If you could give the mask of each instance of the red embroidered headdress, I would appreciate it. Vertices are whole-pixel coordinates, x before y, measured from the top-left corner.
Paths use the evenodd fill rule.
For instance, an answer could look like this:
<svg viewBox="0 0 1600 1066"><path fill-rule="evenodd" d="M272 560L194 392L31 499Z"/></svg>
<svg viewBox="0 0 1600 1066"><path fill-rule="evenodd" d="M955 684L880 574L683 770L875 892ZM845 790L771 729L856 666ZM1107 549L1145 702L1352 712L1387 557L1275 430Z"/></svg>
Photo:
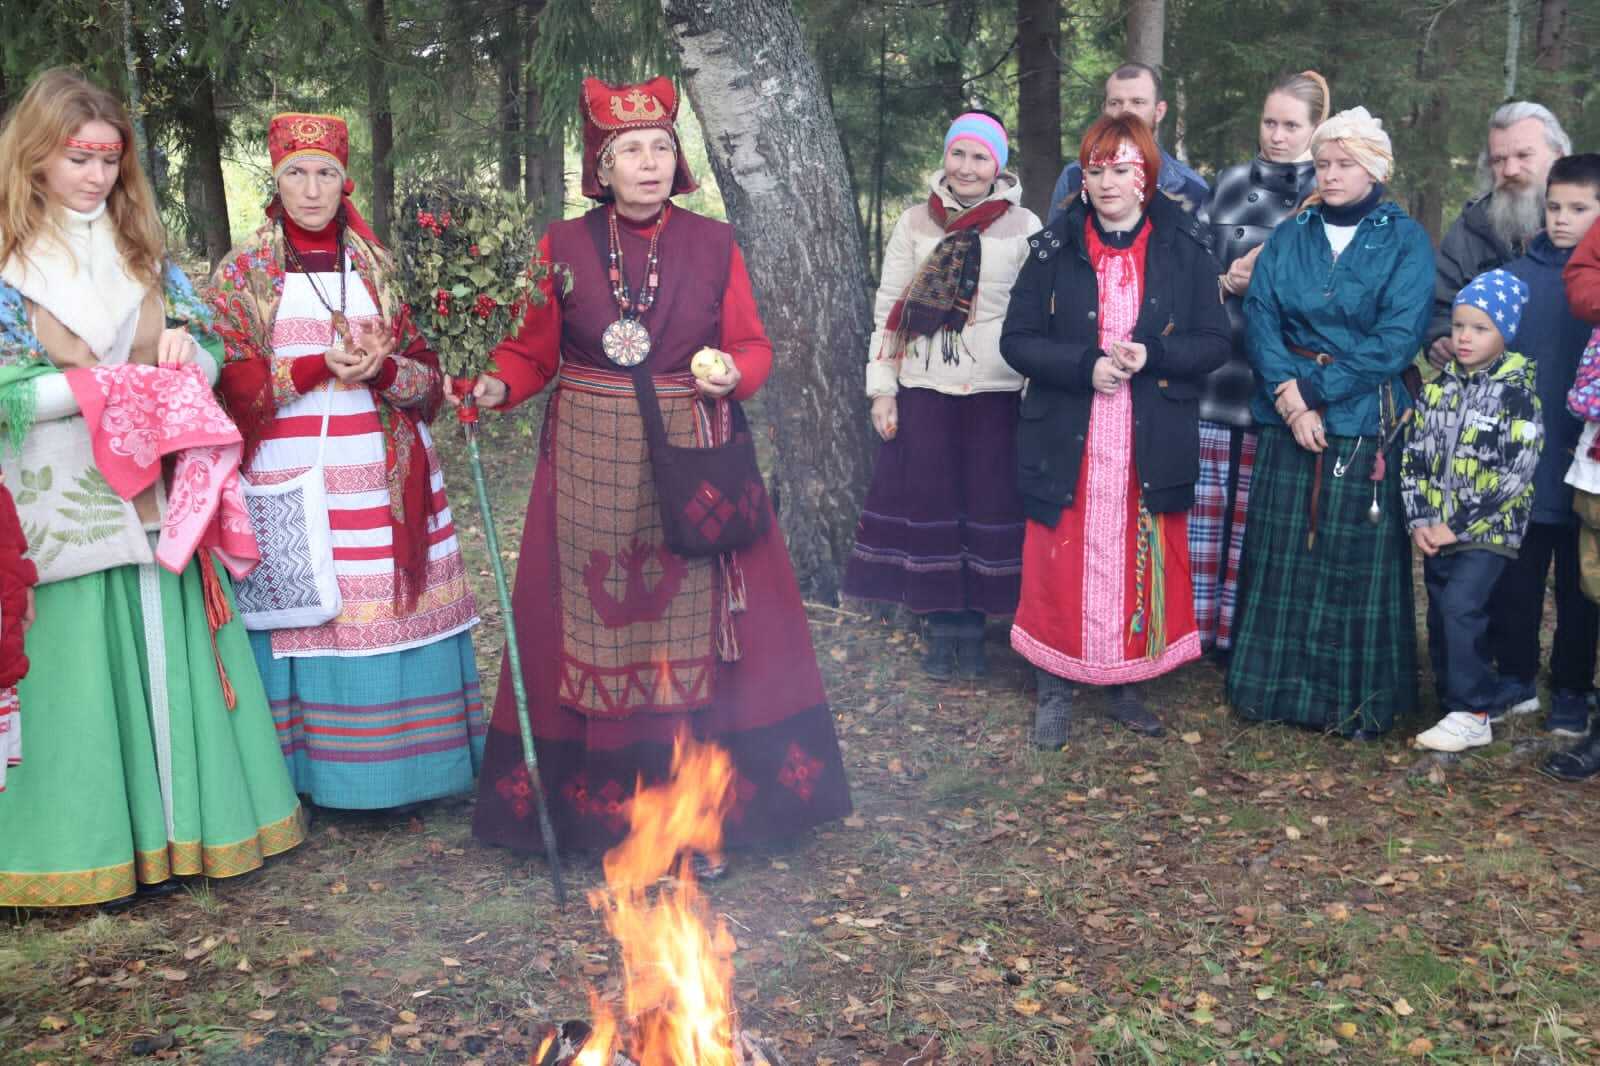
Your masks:
<svg viewBox="0 0 1600 1066"><path fill-rule="evenodd" d="M344 173L348 168L349 146L348 126L341 117L330 115L295 113L282 113L271 118L268 131L268 143L271 166L275 176L293 161L314 157L332 162Z"/></svg>
<svg viewBox="0 0 1600 1066"><path fill-rule="evenodd" d="M698 186L688 169L674 126L678 110L677 94L670 78L659 76L639 85L613 86L594 78L586 78L582 83L581 100L584 143L581 188L584 195L595 200L610 200L611 194L598 180L599 157L618 135L631 130L662 129L671 133L678 148L672 195L693 192Z"/></svg>
<svg viewBox="0 0 1600 1066"><path fill-rule="evenodd" d="M333 163L344 177L342 202L346 225L371 243L381 247L381 243L351 199L355 186L348 178L349 136L347 122L335 115L299 113L281 113L270 119L268 131L269 156L274 178L280 176L285 168L298 161L313 159ZM267 209L268 216L275 219L282 210L280 197L274 196Z"/></svg>

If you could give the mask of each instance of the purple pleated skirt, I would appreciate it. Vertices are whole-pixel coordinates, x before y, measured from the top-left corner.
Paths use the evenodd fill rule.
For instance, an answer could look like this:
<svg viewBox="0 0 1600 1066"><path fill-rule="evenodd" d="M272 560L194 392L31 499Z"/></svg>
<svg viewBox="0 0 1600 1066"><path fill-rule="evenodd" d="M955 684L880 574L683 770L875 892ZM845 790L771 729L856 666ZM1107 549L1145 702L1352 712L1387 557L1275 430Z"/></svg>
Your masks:
<svg viewBox="0 0 1600 1066"><path fill-rule="evenodd" d="M898 393L898 432L894 439L881 444L844 581L843 593L857 598L901 604L916 613L974 610L993 616L1014 614L1019 596L1024 525L1021 500L1017 490L1016 437L1020 393L996 392L957 397L922 388L905 388Z"/></svg>

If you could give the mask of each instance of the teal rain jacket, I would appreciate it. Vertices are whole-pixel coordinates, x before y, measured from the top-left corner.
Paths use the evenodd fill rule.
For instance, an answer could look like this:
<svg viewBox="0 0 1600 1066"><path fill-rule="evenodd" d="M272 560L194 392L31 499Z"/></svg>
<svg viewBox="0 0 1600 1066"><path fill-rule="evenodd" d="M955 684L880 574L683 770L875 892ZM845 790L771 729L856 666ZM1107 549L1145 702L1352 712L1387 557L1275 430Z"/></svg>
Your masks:
<svg viewBox="0 0 1600 1066"><path fill-rule="evenodd" d="M1426 231L1393 202L1383 202L1362 219L1350 243L1335 261L1326 237L1319 207L1312 206L1277 228L1259 255L1245 300L1246 344L1257 386L1251 412L1260 425L1283 426L1274 408L1274 391L1283 381L1298 379L1307 404L1322 408L1329 434L1344 436L1373 435L1379 431L1380 387L1391 380L1398 411L1411 404L1398 378L1418 353L1432 311L1435 259ZM1327 366L1289 351L1289 344L1334 357Z"/></svg>

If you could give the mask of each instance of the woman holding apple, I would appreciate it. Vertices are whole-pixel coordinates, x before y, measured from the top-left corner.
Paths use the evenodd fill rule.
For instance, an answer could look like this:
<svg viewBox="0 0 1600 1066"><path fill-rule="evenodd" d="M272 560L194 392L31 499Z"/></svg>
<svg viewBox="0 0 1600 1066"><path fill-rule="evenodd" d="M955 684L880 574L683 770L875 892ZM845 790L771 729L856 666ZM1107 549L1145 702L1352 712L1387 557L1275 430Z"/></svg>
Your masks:
<svg viewBox="0 0 1600 1066"><path fill-rule="evenodd" d="M1006 130L992 114L975 110L955 118L946 134L942 167L929 178L929 197L900 215L885 251L865 378L874 428L883 440L843 586L847 595L902 605L927 619L928 648L922 669L937 680L986 674L983 640L986 618L1015 611L1020 583L1023 518L1015 481L1015 434L1022 377L1002 359L998 345L1013 282L1029 254L1028 236L1040 228L1037 217L1021 205L1021 182L1004 168L1009 154Z"/></svg>
<svg viewBox="0 0 1600 1066"><path fill-rule="evenodd" d="M530 720L554 831L562 848L605 848L626 831L624 805L638 787L664 780L679 735L714 741L730 753L739 781L724 832L731 845L788 834L849 813L848 789L792 566L758 478L736 500L707 482L705 496L678 501L661 455L715 449L737 438L744 423L738 404L760 389L774 358L731 227L673 206L671 196L695 189L674 129L678 101L670 79L619 88L588 78L582 90L584 141L582 189L598 205L583 217L553 224L540 242L540 258L556 265L515 336L502 342L472 392L482 406L507 410L552 385L513 595ZM542 847L530 783L523 765L512 685L503 665L473 828L478 839L526 851ZM682 501L704 522L698 531L713 544L723 524L759 519L759 533L729 550L689 552L665 524Z"/></svg>

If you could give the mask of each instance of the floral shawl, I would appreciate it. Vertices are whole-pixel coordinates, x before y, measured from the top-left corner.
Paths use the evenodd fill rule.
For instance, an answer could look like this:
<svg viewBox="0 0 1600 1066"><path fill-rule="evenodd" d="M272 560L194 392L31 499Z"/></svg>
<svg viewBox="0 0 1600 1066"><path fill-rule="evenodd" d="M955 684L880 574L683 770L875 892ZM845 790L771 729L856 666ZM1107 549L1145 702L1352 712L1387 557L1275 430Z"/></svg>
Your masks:
<svg viewBox="0 0 1600 1066"><path fill-rule="evenodd" d="M6 438L13 449L19 449L34 423L34 378L59 371L50 360L29 322L26 303L20 292L0 280L0 415L8 424ZM183 273L170 261L165 264L162 280L168 324L184 324L200 343L221 363L219 340L212 328L212 315Z"/></svg>
<svg viewBox="0 0 1600 1066"><path fill-rule="evenodd" d="M428 458L417 429L420 423L433 420L443 400L443 381L436 356L415 326L396 289L393 262L385 250L348 228L344 239L350 262L385 320L397 324L397 355L431 369L432 382L422 403L400 408L379 389L372 389L386 443L386 467L397 574L396 603L413 610L425 578L429 521L433 514ZM225 352L218 388L244 439L244 463L247 467L264 434L276 418L277 407L271 334L284 287L285 238L278 222L271 219L220 263L203 295L212 309Z"/></svg>

